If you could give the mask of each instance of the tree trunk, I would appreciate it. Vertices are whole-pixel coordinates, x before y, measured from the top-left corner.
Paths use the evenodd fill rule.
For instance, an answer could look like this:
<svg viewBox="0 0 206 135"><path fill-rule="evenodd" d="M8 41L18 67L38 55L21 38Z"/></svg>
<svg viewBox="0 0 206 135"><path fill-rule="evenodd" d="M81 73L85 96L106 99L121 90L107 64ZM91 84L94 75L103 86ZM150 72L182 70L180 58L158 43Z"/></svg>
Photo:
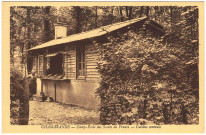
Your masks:
<svg viewBox="0 0 206 135"><path fill-rule="evenodd" d="M174 7L170 6L170 12L171 22L171 26L170 31L173 32L173 27L174 29L173 25L174 27L173 22L174 24L173 15L173 8Z"/></svg>
<svg viewBox="0 0 206 135"><path fill-rule="evenodd" d="M98 16L98 10L97 12L98 8L96 5L95 10L95 28L99 27L98 26L97 22Z"/></svg>
<svg viewBox="0 0 206 135"><path fill-rule="evenodd" d="M172 31L173 23L173 15L172 10L173 12L173 8L174 7L170 6L170 11L171 23L171 29Z"/></svg>
<svg viewBox="0 0 206 135"><path fill-rule="evenodd" d="M129 16L129 12L128 14L129 10L128 12L128 6L126 6L126 16L128 20Z"/></svg>
<svg viewBox="0 0 206 135"><path fill-rule="evenodd" d="M132 7L129 7L129 20L132 19Z"/></svg>
<svg viewBox="0 0 206 135"><path fill-rule="evenodd" d="M122 23L123 21L123 16L122 11L122 7L120 5L120 17Z"/></svg>
<svg viewBox="0 0 206 135"><path fill-rule="evenodd" d="M139 17L142 17L143 10L143 6L140 7L140 12Z"/></svg>
<svg viewBox="0 0 206 135"><path fill-rule="evenodd" d="M76 6L74 7L74 11L76 22L76 32L74 33L80 33L81 31L81 19L80 14L81 16L81 10L80 6Z"/></svg>
<svg viewBox="0 0 206 135"><path fill-rule="evenodd" d="M22 68L24 68L24 72L25 76L26 76L28 72L27 66L28 62L27 64L28 60L28 49L32 48L31 47L31 39L30 35L31 31L31 10L33 10L29 7L25 8L27 9L27 15L26 22L27 26L26 24L27 30L27 44L25 47L23 44L22 51L22 61L23 63Z"/></svg>
<svg viewBox="0 0 206 135"><path fill-rule="evenodd" d="M30 31L31 33L30 25L31 21L30 18L30 14L31 10L28 6L27 8L27 23L26 21L27 25L26 24L27 28L27 49L30 49L31 48L30 37Z"/></svg>
<svg viewBox="0 0 206 135"><path fill-rule="evenodd" d="M111 10L111 23L115 22L114 21L113 10L114 12L114 7L112 5Z"/></svg>
<svg viewBox="0 0 206 135"><path fill-rule="evenodd" d="M49 20L50 8L52 7L48 6L44 8L45 15L44 22L44 42L48 42L50 39L51 41L50 36L50 27Z"/></svg>
<svg viewBox="0 0 206 135"><path fill-rule="evenodd" d="M155 12L154 17L156 22L157 20L157 12L158 6L155 6L154 8Z"/></svg>
<svg viewBox="0 0 206 135"><path fill-rule="evenodd" d="M145 13L148 18L149 15L149 6L147 6L146 9Z"/></svg>

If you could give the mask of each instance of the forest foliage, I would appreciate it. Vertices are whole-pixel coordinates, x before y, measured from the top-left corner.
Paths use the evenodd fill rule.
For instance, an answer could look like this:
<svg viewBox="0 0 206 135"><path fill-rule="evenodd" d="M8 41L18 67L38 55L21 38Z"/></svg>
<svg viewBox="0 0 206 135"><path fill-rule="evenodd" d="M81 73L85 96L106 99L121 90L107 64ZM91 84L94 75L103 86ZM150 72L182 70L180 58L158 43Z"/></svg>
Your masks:
<svg viewBox="0 0 206 135"><path fill-rule="evenodd" d="M32 47L39 45L48 41L54 39L54 24L60 22L68 25L68 35L82 32L110 24L144 16L157 22L165 28L165 36L160 40L150 38L144 30L139 33L130 32L117 38L109 37L108 42L102 45L95 44L101 55L99 63L99 70L102 76L102 80L99 88L97 92L101 99L101 120L102 124L134 124L132 123L145 124L140 120L149 121L158 124L198 124L199 103L198 52L198 47L199 43L198 36L198 10L196 7L158 6L105 6L83 7L78 6L70 7L52 7L48 6L44 7L37 6L33 7L10 7L10 59L11 67L20 73L22 77L27 75L28 51ZM18 86L16 89L21 91L22 87Z"/></svg>
<svg viewBox="0 0 206 135"><path fill-rule="evenodd" d="M10 124L15 125L28 125L29 113L29 88L28 83L29 85L27 78L23 76L21 72L13 67L12 66L10 73Z"/></svg>
<svg viewBox="0 0 206 135"><path fill-rule="evenodd" d="M179 20L173 16L179 14L175 13L181 9L181 12L185 11L190 9L192 7L172 7L166 6L162 7L154 6L149 7L149 6L95 6L91 7L81 6L66 7L44 6L20 6L16 7L14 6L10 8L10 49L11 65L18 67L26 76L27 72L27 60L29 56L27 54L27 50L33 47L41 44L50 40L54 39L54 23L60 22L68 25L68 35L77 33L82 32L96 28L110 24L127 20L139 17L147 16L163 26L168 32L171 31L171 24L172 20Z"/></svg>
<svg viewBox="0 0 206 135"><path fill-rule="evenodd" d="M103 124L178 124L198 124L199 120L198 116L199 112L199 92L198 69L198 29L197 25L198 21L197 15L199 11L195 8L185 14L191 14L183 17L178 24L174 24L172 31L167 35L166 35L159 40L151 37L147 34L148 32L143 28L138 34L131 31L122 36L116 37L108 37L108 43L102 44L95 43L101 55L99 62L99 67L102 78L99 88L97 92L101 99L100 120ZM193 18L193 22L191 22L191 18Z"/></svg>

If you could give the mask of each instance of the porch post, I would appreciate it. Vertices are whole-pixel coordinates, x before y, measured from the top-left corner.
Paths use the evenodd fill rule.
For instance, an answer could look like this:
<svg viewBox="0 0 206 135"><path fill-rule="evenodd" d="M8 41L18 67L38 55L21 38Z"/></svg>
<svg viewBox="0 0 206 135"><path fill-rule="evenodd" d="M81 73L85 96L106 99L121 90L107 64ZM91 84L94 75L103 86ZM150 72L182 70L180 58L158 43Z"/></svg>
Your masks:
<svg viewBox="0 0 206 135"><path fill-rule="evenodd" d="M43 102L45 100L45 96L43 90L43 80L41 78L41 88L40 97L39 101Z"/></svg>

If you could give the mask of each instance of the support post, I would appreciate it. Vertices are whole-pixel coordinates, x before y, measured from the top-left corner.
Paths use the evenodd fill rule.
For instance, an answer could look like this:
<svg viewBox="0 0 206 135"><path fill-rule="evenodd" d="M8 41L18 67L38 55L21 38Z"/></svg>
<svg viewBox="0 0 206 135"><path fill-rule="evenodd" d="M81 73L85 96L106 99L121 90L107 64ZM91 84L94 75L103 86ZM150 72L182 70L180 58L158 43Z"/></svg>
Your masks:
<svg viewBox="0 0 206 135"><path fill-rule="evenodd" d="M54 80L54 84L55 94L55 103L56 101L56 80Z"/></svg>
<svg viewBox="0 0 206 135"><path fill-rule="evenodd" d="M39 101L42 102L44 101L45 97L43 90L43 80L41 78L41 90L40 94Z"/></svg>

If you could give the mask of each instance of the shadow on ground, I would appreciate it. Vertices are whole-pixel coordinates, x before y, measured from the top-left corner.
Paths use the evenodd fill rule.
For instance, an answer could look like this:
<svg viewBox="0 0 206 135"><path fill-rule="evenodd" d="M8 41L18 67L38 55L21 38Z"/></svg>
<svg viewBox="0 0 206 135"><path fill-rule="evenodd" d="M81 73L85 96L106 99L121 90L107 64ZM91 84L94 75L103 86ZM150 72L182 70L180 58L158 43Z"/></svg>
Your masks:
<svg viewBox="0 0 206 135"><path fill-rule="evenodd" d="M73 125L79 124L83 124L81 125L88 124L98 124L99 122L99 112L93 110L89 110L84 108L82 108L75 106L62 104L54 102L44 102L30 101L29 104L29 125L35 125L54 124L75 124Z"/></svg>

